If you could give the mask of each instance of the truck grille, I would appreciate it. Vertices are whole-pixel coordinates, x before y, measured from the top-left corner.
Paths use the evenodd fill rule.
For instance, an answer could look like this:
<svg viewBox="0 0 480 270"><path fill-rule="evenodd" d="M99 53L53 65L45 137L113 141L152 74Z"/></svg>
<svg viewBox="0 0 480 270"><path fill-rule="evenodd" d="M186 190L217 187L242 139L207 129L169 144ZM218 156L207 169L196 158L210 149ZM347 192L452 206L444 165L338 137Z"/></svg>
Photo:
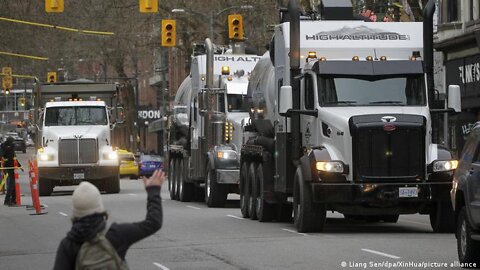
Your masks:
<svg viewBox="0 0 480 270"><path fill-rule="evenodd" d="M403 123L399 122L393 123L396 129L386 131L384 127L384 123L371 123L364 125L360 124L355 126L355 130L352 134L353 146L353 171L355 180L363 182L413 182L425 180L425 136L424 125L419 123Z"/></svg>
<svg viewBox="0 0 480 270"><path fill-rule="evenodd" d="M59 146L59 158L60 164L83 164L96 163L98 159L97 154L97 144L95 139L61 139Z"/></svg>

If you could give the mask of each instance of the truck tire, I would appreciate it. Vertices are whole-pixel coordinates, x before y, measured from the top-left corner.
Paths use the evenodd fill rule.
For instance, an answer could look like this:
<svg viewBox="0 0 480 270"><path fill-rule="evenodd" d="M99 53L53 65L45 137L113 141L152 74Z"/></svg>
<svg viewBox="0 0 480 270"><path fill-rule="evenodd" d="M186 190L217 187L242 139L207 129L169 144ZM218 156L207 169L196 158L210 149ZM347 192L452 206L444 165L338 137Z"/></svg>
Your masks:
<svg viewBox="0 0 480 270"><path fill-rule="evenodd" d="M473 229L470 224L468 220L467 213L465 207L462 207L459 214L457 222L457 245L458 255L460 263L477 263L477 266L480 262L480 252L478 252L480 249L480 241L476 241L471 238L472 232L473 234Z"/></svg>
<svg viewBox="0 0 480 270"><path fill-rule="evenodd" d="M249 211L248 213L249 206L250 194L248 191L248 173L249 163L245 162L243 162L241 167L240 176L240 207L241 213L243 218L249 218Z"/></svg>
<svg viewBox="0 0 480 270"><path fill-rule="evenodd" d="M53 187L54 187L50 179L42 178L38 178L38 184L39 196L49 196L51 195L53 191Z"/></svg>
<svg viewBox="0 0 480 270"><path fill-rule="evenodd" d="M168 183L170 198L171 200L175 200L176 189L175 178L175 159L173 158L171 158L169 164L168 179Z"/></svg>
<svg viewBox="0 0 480 270"><path fill-rule="evenodd" d="M319 232L323 231L326 219L326 206L323 204L314 204L311 189L308 185L303 179L303 175L300 167L298 167L295 174L294 185L294 200L293 204L294 216L294 223L296 227L298 232L302 233L313 232Z"/></svg>
<svg viewBox="0 0 480 270"><path fill-rule="evenodd" d="M120 180L119 176L114 176L104 180L104 182L105 192L109 194L119 193L120 191Z"/></svg>
<svg viewBox="0 0 480 270"><path fill-rule="evenodd" d="M254 194L256 194L256 213L257 217L260 222L268 222L272 220L275 214L275 210L274 205L270 204L266 201L264 197L265 188L264 177L263 166L261 163L257 166L256 173L256 184L254 187Z"/></svg>
<svg viewBox="0 0 480 270"><path fill-rule="evenodd" d="M181 176L179 180L178 191L178 196L180 201L184 202L188 202L192 200L194 195L194 186L190 183L186 182L187 172L188 170L185 165L185 160L181 158L180 163Z"/></svg>
<svg viewBox="0 0 480 270"><path fill-rule="evenodd" d="M255 174L256 170L256 166L255 162L252 162L249 167L247 181L247 191L250 195L248 199L248 214L251 220L255 220L257 219L256 212L256 194L253 192L256 191L252 188L256 185L256 179Z"/></svg>
<svg viewBox="0 0 480 270"><path fill-rule="evenodd" d="M206 168L205 189L205 201L208 207L222 207L226 204L228 194L227 187L217 183L215 171L209 163Z"/></svg>
<svg viewBox="0 0 480 270"><path fill-rule="evenodd" d="M451 233L455 232L455 215L451 203L448 201L438 201L432 209L430 215L430 223L432 228L435 233Z"/></svg>
<svg viewBox="0 0 480 270"><path fill-rule="evenodd" d="M182 159L180 158L176 158L175 161L174 181L175 185L175 192L174 196L175 200L179 200L179 196L180 182L182 177L183 169Z"/></svg>

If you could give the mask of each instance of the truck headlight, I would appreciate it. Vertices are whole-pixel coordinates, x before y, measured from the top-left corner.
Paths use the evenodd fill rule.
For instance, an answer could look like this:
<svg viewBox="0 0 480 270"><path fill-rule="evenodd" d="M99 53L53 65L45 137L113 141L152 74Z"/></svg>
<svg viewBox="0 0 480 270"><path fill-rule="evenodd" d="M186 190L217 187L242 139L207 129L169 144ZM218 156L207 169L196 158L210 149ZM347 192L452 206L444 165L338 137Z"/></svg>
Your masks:
<svg viewBox="0 0 480 270"><path fill-rule="evenodd" d="M43 152L39 152L39 159L42 161L52 161L54 158L53 154L48 154Z"/></svg>
<svg viewBox="0 0 480 270"><path fill-rule="evenodd" d="M344 173L345 169L344 164L340 161L319 161L317 162L316 163L316 169L319 171L334 173Z"/></svg>
<svg viewBox="0 0 480 270"><path fill-rule="evenodd" d="M118 159L118 155L117 152L107 152L109 153L104 153L104 159L110 160L114 160Z"/></svg>
<svg viewBox="0 0 480 270"><path fill-rule="evenodd" d="M458 161L456 160L441 160L439 161L434 161L433 164L433 172L445 172L455 170L458 166Z"/></svg>
<svg viewBox="0 0 480 270"><path fill-rule="evenodd" d="M237 153L234 151L231 150L227 151L218 151L217 154L217 158L220 159L237 159Z"/></svg>

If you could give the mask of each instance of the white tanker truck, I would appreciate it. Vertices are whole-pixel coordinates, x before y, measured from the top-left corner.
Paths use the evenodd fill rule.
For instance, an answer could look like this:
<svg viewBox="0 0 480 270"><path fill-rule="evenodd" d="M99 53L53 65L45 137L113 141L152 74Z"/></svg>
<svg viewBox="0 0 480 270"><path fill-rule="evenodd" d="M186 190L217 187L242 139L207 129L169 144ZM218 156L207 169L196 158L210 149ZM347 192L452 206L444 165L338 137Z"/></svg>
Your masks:
<svg viewBox="0 0 480 270"><path fill-rule="evenodd" d="M338 211L348 218L360 218L372 221L396 222L400 214L429 214L433 229L437 232L452 231L454 218L449 199L452 176L457 163L448 150L432 142L432 113L460 112L460 94L456 86L449 86L448 109L433 109L433 46L432 19L435 1L430 1L426 7L424 29L421 23L374 23L354 20L350 1L322 1L318 15L301 16L295 0L291 0L287 13L283 14L284 22L276 26L269 52L259 62L252 72L248 92L252 107L251 124L245 127L245 136L252 136L241 150L240 201L242 216L265 221L292 217L292 205L294 222L298 232L323 231L327 211Z"/></svg>
<svg viewBox="0 0 480 270"><path fill-rule="evenodd" d="M206 53L196 54L192 57L191 74L186 78L178 89L174 103L174 114L170 117L169 160L169 189L171 198L182 201L189 201L197 197L205 197L205 201L209 207L220 207L225 204L229 193L238 193L239 169L239 151L242 144L242 130L244 121L248 118L248 109L245 105L244 99L247 93L248 77L260 57L256 55L236 54L223 52L215 54L213 45L208 38L205 44Z"/></svg>

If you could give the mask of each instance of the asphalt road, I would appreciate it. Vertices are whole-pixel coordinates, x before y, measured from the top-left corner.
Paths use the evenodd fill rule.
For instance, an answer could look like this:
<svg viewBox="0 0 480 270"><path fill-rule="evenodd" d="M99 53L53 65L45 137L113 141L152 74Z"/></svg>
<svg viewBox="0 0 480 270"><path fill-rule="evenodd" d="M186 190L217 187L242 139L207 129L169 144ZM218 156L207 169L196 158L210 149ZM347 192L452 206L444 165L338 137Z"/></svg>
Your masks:
<svg viewBox="0 0 480 270"><path fill-rule="evenodd" d="M457 261L456 242L454 234L433 234L427 216L416 215L402 216L397 224L356 222L350 223L337 213L329 214L325 233L299 234L291 223L263 223L241 218L238 197L230 194L228 206L224 208L208 208L202 203L183 203L169 200L167 184L162 189L164 220L162 229L154 235L132 246L126 258L131 269L314 269L456 269L449 266ZM22 207L10 207L0 206L0 269L52 269L57 245L70 228L72 187L55 188L53 197L40 197L48 214L36 216ZM109 212L109 222L130 222L142 220L146 212L146 196L142 182L125 178L121 182L121 194L103 195L104 203ZM31 204L27 173L19 173L23 195L21 204ZM18 154L20 160L25 166L27 160L32 154L31 148L27 154ZM448 267L433 264L446 263ZM0 200L4 200L4 195L0 195Z"/></svg>

